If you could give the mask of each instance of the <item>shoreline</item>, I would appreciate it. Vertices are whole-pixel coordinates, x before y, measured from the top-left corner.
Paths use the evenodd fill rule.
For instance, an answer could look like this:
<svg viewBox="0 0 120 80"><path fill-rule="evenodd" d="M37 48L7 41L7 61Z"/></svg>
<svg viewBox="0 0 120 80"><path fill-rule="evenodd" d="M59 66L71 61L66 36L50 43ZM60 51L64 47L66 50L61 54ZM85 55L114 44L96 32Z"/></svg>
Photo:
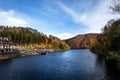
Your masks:
<svg viewBox="0 0 120 80"><path fill-rule="evenodd" d="M67 50L54 51L56 50L52 51L49 51L43 52L32 50L26 50L28 51L24 50L26 51L19 51L18 53L12 52L14 53L1 53L0 56L0 61L3 60L7 60L21 57L27 56L40 55L44 55L56 52L60 52L65 51Z"/></svg>
<svg viewBox="0 0 120 80"><path fill-rule="evenodd" d="M21 54L0 54L0 60L6 60L16 58L21 57Z"/></svg>

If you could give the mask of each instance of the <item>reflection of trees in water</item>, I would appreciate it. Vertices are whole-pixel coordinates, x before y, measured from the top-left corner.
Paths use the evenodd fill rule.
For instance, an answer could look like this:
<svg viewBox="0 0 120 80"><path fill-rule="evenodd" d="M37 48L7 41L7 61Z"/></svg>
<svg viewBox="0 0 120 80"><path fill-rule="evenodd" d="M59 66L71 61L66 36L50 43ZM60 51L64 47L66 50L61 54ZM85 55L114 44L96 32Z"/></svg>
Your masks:
<svg viewBox="0 0 120 80"><path fill-rule="evenodd" d="M107 62L106 65L107 69L106 67L107 71L107 74L110 76L111 80L120 80L120 73L115 69L116 65L115 67L115 62L113 61L109 61L111 62Z"/></svg>
<svg viewBox="0 0 120 80"><path fill-rule="evenodd" d="M106 67L104 59L104 57L99 55L96 55L95 65L95 69L97 72L98 73L101 75L105 75L103 77L103 79L108 80L109 80L109 76L108 76Z"/></svg>
<svg viewBox="0 0 120 80"><path fill-rule="evenodd" d="M104 65L105 64L103 56L96 55L96 65L102 65L103 64Z"/></svg>
<svg viewBox="0 0 120 80"><path fill-rule="evenodd" d="M115 66L113 64L111 65L105 63L105 60L103 56L96 55L96 70L97 68L99 72L101 68L104 72L107 78L107 79L108 80L120 80L120 76L119 78L120 74L113 70L113 66ZM107 77L107 76L108 76L109 77Z"/></svg>

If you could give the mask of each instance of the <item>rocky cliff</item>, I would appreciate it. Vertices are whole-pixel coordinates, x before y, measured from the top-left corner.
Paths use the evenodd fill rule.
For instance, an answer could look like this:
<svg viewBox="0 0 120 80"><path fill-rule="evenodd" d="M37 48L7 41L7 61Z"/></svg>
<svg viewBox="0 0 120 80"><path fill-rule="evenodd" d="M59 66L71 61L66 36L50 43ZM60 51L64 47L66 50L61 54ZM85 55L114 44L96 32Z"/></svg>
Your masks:
<svg viewBox="0 0 120 80"><path fill-rule="evenodd" d="M78 35L72 38L65 40L65 41L71 48L72 49L85 49L90 48L90 43L92 39L96 39L96 37L100 34L92 33L88 33L90 34Z"/></svg>

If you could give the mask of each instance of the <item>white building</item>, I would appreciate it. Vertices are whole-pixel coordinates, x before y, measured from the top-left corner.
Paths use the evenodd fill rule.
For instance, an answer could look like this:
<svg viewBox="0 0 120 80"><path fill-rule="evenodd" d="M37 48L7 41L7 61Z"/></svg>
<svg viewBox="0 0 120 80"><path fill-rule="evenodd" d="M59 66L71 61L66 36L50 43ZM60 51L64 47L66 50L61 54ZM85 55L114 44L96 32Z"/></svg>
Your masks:
<svg viewBox="0 0 120 80"><path fill-rule="evenodd" d="M7 40L9 39L5 37L0 37L0 53L4 52L8 52L12 50L12 46L10 45L12 45L11 41Z"/></svg>

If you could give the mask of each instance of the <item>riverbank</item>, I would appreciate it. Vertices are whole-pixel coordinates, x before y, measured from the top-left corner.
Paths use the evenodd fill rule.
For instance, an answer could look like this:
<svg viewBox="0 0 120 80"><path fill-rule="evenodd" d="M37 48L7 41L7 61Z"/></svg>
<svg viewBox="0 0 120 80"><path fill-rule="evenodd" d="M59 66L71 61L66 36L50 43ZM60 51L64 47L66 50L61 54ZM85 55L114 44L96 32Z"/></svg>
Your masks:
<svg viewBox="0 0 120 80"><path fill-rule="evenodd" d="M21 54L0 54L0 60L5 60L9 59L16 58L21 56Z"/></svg>
<svg viewBox="0 0 120 80"><path fill-rule="evenodd" d="M23 57L23 56L39 55L40 54L40 55L44 55L48 53L36 53L36 52L29 52L29 51L27 52L16 53L15 55L14 53L10 53L10 54L0 54L0 60L14 59L13 58ZM29 52L29 53L28 52Z"/></svg>
<svg viewBox="0 0 120 80"><path fill-rule="evenodd" d="M105 63L110 75L115 75L116 76L116 78L119 78L120 75L120 53L119 52L110 52L106 54L99 54L99 53L95 53L92 51L91 52L93 52L95 54L99 55L99 56L102 56L105 59ZM118 80L118 79L117 80Z"/></svg>
<svg viewBox="0 0 120 80"><path fill-rule="evenodd" d="M105 57L105 59L106 63L109 70L113 73L115 73L115 74L120 76L120 54L116 53L112 53L108 55Z"/></svg>
<svg viewBox="0 0 120 80"><path fill-rule="evenodd" d="M1 53L0 56L0 60L5 60L19 57L25 56L38 55L44 55L54 52L61 52L66 50L61 50L57 51L53 49L45 49L47 48L39 49L32 49L22 48L18 48L20 49L16 49L11 53Z"/></svg>

